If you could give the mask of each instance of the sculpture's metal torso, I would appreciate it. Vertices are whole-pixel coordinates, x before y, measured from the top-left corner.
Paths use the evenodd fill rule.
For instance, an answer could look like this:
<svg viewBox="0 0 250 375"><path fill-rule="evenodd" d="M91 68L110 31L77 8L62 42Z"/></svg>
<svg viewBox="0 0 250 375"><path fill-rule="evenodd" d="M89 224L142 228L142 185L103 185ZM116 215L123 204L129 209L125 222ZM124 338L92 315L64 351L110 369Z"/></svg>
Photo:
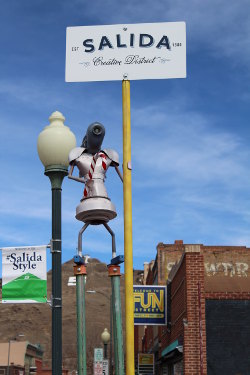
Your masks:
<svg viewBox="0 0 250 375"><path fill-rule="evenodd" d="M70 163L76 165L79 171L79 176L85 184L84 193L80 203L76 209L76 219L89 223L96 224L107 222L117 216L115 207L108 196L105 185L106 172L110 166L115 166L119 165L119 157L116 151L111 149L104 149L95 154L88 153L86 148L78 147L70 151L69 160Z"/></svg>
<svg viewBox="0 0 250 375"><path fill-rule="evenodd" d="M91 165L93 162L93 155L84 152L80 157L75 160L75 163L79 170L79 177L83 177L86 186L88 190L88 193L87 197L93 197L97 196L104 197L108 198L108 196L104 182L106 177L106 173L112 161L108 156L105 160L106 169L103 168L103 161L102 157L98 157L93 171L92 178L90 178L89 173L91 169ZM106 156L105 150L103 152Z"/></svg>

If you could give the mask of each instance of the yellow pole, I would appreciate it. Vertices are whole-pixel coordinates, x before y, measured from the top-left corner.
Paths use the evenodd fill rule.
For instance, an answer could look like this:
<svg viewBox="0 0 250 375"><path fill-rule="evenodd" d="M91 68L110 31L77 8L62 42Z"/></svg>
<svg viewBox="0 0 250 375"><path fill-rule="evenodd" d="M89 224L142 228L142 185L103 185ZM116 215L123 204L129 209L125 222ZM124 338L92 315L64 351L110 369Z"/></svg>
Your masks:
<svg viewBox="0 0 250 375"><path fill-rule="evenodd" d="M131 176L131 132L130 109L130 81L126 80L123 80L122 85L123 109L123 183L124 205L124 246L125 268L125 301L126 343L126 375L135 375L134 362L134 312L133 289L133 260L132 237L132 199Z"/></svg>

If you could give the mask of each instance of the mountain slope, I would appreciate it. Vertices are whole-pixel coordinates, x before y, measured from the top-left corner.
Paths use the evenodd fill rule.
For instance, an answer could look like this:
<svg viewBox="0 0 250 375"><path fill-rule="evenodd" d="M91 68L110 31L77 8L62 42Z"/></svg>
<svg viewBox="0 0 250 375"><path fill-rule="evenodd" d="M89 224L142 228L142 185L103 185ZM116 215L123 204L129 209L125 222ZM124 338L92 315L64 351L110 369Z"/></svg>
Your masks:
<svg viewBox="0 0 250 375"><path fill-rule="evenodd" d="M44 350L44 362L45 366L51 367L51 308L46 304L0 304L0 342L6 342L14 338L21 333L25 335L24 339L32 343L40 343ZM90 259L87 268L87 272L86 291L92 291L92 293L86 293L86 328L87 350L87 359L88 373L92 375L93 363L93 357L94 347L102 347L101 334L106 327L110 331L110 309L111 281L108 275L106 264L96 259ZM74 262L71 260L62 265L62 283L63 327L63 366L71 370L76 369L77 348L76 343L76 286L68 286L68 281L69 277L73 276L73 268ZM121 293L123 316L124 323L124 275L120 277L121 283ZM48 299L50 299L51 291L51 270L48 273ZM137 279L142 271L134 271L135 276Z"/></svg>

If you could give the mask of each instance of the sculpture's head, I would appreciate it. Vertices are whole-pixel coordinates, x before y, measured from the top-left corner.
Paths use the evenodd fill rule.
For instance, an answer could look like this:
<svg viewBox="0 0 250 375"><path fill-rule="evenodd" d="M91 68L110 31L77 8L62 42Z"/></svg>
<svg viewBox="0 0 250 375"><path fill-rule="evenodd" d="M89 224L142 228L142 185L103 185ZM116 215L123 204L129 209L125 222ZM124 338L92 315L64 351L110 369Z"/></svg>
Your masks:
<svg viewBox="0 0 250 375"><path fill-rule="evenodd" d="M101 146L105 135L105 130L104 126L100 123L98 122L94 122L88 126L85 137L83 139L81 147L82 147L86 148L88 153L94 154L100 151L101 150Z"/></svg>

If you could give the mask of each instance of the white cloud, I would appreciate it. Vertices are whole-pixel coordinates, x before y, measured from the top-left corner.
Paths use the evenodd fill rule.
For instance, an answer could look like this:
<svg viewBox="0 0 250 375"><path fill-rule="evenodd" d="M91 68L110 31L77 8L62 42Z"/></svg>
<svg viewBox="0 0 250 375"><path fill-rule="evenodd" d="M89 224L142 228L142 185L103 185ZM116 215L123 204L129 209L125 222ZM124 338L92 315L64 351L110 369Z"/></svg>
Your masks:
<svg viewBox="0 0 250 375"><path fill-rule="evenodd" d="M158 181L165 186L172 184L177 185L180 180L187 186L201 186L212 184L227 186L230 190L234 188L241 188L243 184L250 184L249 169L249 161L250 152L240 137L232 133L216 129L216 119L206 118L204 114L189 111L184 108L173 110L173 105L171 113L164 109L168 107L168 103L162 104L141 110L135 110L134 121L137 127L136 137L134 137L133 144L134 153L133 157L138 168L148 174L147 179L140 181L142 185L158 186Z"/></svg>
<svg viewBox="0 0 250 375"><path fill-rule="evenodd" d="M247 142L239 136L218 126L219 121L216 117L189 110L186 103L176 106L177 101L170 102L162 102L143 109L134 110L133 121L135 128L132 139L133 145L133 155L132 159L133 171L133 187L136 204L133 209L134 219L134 230L137 249L143 249L144 254L154 250L148 244L171 241L180 238L187 242L211 244L244 244L243 240L246 236L240 234L250 223L248 191L250 186L249 153ZM171 107L171 112L165 109Z"/></svg>
<svg viewBox="0 0 250 375"><path fill-rule="evenodd" d="M47 221L51 221L51 203L50 188L48 184L48 188L43 191L36 188L36 185L34 185L34 190L27 187L24 187L17 186L13 188L6 190L3 188L1 189L0 206L0 214L9 216L16 219L21 218L43 220ZM74 206L70 207L63 207L63 218L64 222L70 222L75 214L74 210ZM22 184L25 186L25 183L29 184L27 180Z"/></svg>
<svg viewBox="0 0 250 375"><path fill-rule="evenodd" d="M225 57L230 58L229 63L235 65L248 64L250 57L250 50L248 47L250 40L250 6L248 0L241 0L237 1L229 0L205 0L201 1L193 0L177 0L173 2L144 0L143 4L140 0L129 0L125 2L116 2L112 0L106 1L104 8L102 0L97 0L93 3L85 4L80 0L70 1L71 11L83 9L88 16L90 21L95 19L95 24L139 23L154 22L161 22L186 21L187 27L188 51L203 49L212 52L215 58ZM67 3L66 10L69 6Z"/></svg>

